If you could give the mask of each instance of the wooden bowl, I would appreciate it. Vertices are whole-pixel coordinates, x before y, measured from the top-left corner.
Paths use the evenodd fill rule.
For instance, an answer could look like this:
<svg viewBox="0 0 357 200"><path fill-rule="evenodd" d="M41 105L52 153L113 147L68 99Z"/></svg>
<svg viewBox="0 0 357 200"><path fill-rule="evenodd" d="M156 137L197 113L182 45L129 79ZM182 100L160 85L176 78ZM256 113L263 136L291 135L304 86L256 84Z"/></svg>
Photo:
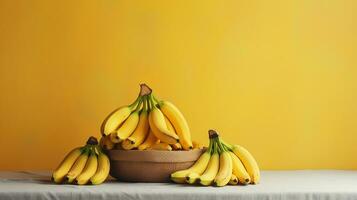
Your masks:
<svg viewBox="0 0 357 200"><path fill-rule="evenodd" d="M143 151L135 150L109 150L108 153L110 159L111 165L110 175L120 181L131 182L170 182L170 174L178 170L186 169L193 165L194 163L205 150L206 149L196 149L188 151L169 151L147 150Z"/></svg>

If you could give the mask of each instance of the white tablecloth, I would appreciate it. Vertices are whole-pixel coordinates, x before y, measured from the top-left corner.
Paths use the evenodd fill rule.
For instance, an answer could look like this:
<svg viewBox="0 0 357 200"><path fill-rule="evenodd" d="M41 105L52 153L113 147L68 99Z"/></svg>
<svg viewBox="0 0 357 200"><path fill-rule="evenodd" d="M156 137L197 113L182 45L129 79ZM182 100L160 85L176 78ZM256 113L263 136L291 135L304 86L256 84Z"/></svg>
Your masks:
<svg viewBox="0 0 357 200"><path fill-rule="evenodd" d="M82 200L109 200L114 199L127 200L131 199L146 200L158 200L163 199L167 200L190 199L205 200L216 199L225 200L223 199L248 200L258 199L271 200L275 199L282 200L305 200L309 199L324 200L340 200L349 199L357 200L357 171L307 170L301 171L263 171L260 185L215 187L208 187L185 185L181 185L170 183L122 183L111 180L101 185L95 186L57 185L50 182L50 172L33 172L29 171L11 172L0 172L0 200L16 199L17 200L45 199Z"/></svg>

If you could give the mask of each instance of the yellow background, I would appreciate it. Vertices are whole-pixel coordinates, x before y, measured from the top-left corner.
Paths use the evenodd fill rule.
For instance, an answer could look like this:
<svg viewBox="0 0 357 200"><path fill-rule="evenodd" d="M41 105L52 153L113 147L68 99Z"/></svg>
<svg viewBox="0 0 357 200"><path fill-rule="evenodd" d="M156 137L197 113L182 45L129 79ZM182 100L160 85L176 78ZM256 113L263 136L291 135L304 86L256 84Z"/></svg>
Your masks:
<svg viewBox="0 0 357 200"><path fill-rule="evenodd" d="M115 108L134 101L141 82L149 84L160 98L172 101L181 109L190 124L194 139L207 143L207 129L216 128L227 142L243 144L254 154L263 169L302 169L309 168L357 169L357 23L357 0L326 0L250 1L238 0L224 1L170 0L154 1L104 0L96 1L0 0L0 134L1 170L53 169L69 150L84 143L89 135L99 136L99 127L105 116Z"/></svg>

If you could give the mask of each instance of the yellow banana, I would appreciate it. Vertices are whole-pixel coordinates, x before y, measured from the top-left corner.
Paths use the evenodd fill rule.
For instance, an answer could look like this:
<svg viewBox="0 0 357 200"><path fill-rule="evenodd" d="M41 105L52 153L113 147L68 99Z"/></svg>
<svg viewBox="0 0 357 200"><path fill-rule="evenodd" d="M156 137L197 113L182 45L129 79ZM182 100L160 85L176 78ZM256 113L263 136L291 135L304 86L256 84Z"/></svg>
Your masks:
<svg viewBox="0 0 357 200"><path fill-rule="evenodd" d="M235 175L238 179L241 184L249 184L250 182L250 177L244 166L240 160L233 152L229 152L232 160L232 171L233 175Z"/></svg>
<svg viewBox="0 0 357 200"><path fill-rule="evenodd" d="M122 149L126 150L130 150L134 148L133 145L132 145L130 140L126 139L127 140L122 141L120 144L122 148Z"/></svg>
<svg viewBox="0 0 357 200"><path fill-rule="evenodd" d="M69 171L77 159L81 154L81 148L76 148L69 152L64 159L53 173L52 176L52 180L56 183L61 183L66 175Z"/></svg>
<svg viewBox="0 0 357 200"><path fill-rule="evenodd" d="M140 114L139 118L139 122L138 125L135 130L131 136L127 138L130 142L132 144L128 146L130 149L138 147L139 145L143 143L149 132L150 127L149 125L147 107L147 103L145 100L144 105L144 107Z"/></svg>
<svg viewBox="0 0 357 200"><path fill-rule="evenodd" d="M232 173L229 183L231 185L237 185L238 183L239 182L237 177L233 174Z"/></svg>
<svg viewBox="0 0 357 200"><path fill-rule="evenodd" d="M216 152L215 152L212 154L207 167L203 174L201 175L199 179L200 179L200 184L206 186L211 185L218 172L219 168L219 154Z"/></svg>
<svg viewBox="0 0 357 200"><path fill-rule="evenodd" d="M83 153L79 156L74 164L68 173L67 172L66 178L66 182L68 183L72 183L75 178L81 173L85 166L88 159L88 149L85 149Z"/></svg>
<svg viewBox="0 0 357 200"><path fill-rule="evenodd" d="M110 168L110 163L109 159L106 154L102 153L104 152L99 151L98 160L98 165L97 169L95 173L90 179L90 183L94 185L97 185L102 183L105 181L109 174Z"/></svg>
<svg viewBox="0 0 357 200"><path fill-rule="evenodd" d="M178 136L174 133L169 131L166 123L164 115L163 116L162 112L156 107L154 105L149 114L149 122L151 130L152 130L156 137L160 139L160 140L169 144L174 144L178 142L179 142L179 140Z"/></svg>
<svg viewBox="0 0 357 200"><path fill-rule="evenodd" d="M144 150L151 146L160 142L160 141L154 134L151 129L150 129L149 133L147 137L144 142L140 145L138 147L139 150Z"/></svg>
<svg viewBox="0 0 357 200"><path fill-rule="evenodd" d="M223 186L227 185L230 180L232 172L232 161L230 155L228 151L222 151L220 155L220 165L219 170L216 177L215 176L214 183L215 185L221 187L219 186Z"/></svg>
<svg viewBox="0 0 357 200"><path fill-rule="evenodd" d="M233 145L232 148L231 148L235 155L241 160L251 179L251 183L255 184L259 183L260 179L260 172L259 167L256 161L252 155L253 154L250 154L248 150L247 150L243 147L239 145Z"/></svg>
<svg viewBox="0 0 357 200"><path fill-rule="evenodd" d="M110 136L110 135L106 136L102 136L102 138L100 140L100 145L103 149L108 150L109 150L113 149L115 144L111 141Z"/></svg>
<svg viewBox="0 0 357 200"><path fill-rule="evenodd" d="M186 182L190 184L194 184L199 180L200 176L198 173L193 172L189 173L186 177Z"/></svg>
<svg viewBox="0 0 357 200"><path fill-rule="evenodd" d="M76 181L75 181L78 185L82 185L87 184L89 180L95 173L97 169L98 162L97 161L97 156L95 152L93 151L89 157L84 169L78 177L76 177Z"/></svg>
<svg viewBox="0 0 357 200"><path fill-rule="evenodd" d="M171 174L171 180L177 183L185 183L186 179L186 177L189 173L194 172L200 175L204 172L207 166L210 159L210 154L211 154L209 150L206 151L206 152L202 154L199 158L190 168L183 170L177 171Z"/></svg>
<svg viewBox="0 0 357 200"><path fill-rule="evenodd" d="M138 97L135 102L130 105L121 107L115 110L106 117L101 126L101 131L103 135L108 135L116 131L117 128L128 118L132 111L136 108L138 104L141 99L141 97Z"/></svg>
<svg viewBox="0 0 357 200"><path fill-rule="evenodd" d="M174 150L181 150L182 148L181 144L180 143L176 143L176 144L171 145Z"/></svg>
<svg viewBox="0 0 357 200"><path fill-rule="evenodd" d="M114 139L114 142L117 142L122 141L126 139L133 133L137 126L139 122L139 110L135 110L122 125L118 130L117 129L116 135Z"/></svg>
<svg viewBox="0 0 357 200"><path fill-rule="evenodd" d="M172 148L169 144L165 143L160 143L162 142L155 144L154 144L147 148L149 150L162 150L171 151L172 149Z"/></svg>
<svg viewBox="0 0 357 200"><path fill-rule="evenodd" d="M159 103L160 109L162 112L169 120L172 124L180 140L181 146L182 144L183 149L188 150L193 148L193 143L192 145L190 130L187 122L183 115L180 111L175 105L170 102L166 101L160 101Z"/></svg>

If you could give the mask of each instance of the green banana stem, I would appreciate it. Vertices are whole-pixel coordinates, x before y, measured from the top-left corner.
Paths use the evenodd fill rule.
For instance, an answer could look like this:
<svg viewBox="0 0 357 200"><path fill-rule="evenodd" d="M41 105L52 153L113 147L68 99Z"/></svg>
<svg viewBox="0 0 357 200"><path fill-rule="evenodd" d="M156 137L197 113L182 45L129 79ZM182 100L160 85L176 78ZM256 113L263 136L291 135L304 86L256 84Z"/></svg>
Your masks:
<svg viewBox="0 0 357 200"><path fill-rule="evenodd" d="M231 145L227 143L222 140L220 140L223 145L230 151L232 151L232 145Z"/></svg>
<svg viewBox="0 0 357 200"><path fill-rule="evenodd" d="M143 111L146 112L147 112L148 108L147 101L147 96L144 96L143 99Z"/></svg>
<svg viewBox="0 0 357 200"><path fill-rule="evenodd" d="M152 97L155 103L159 105L160 107L162 104L162 100L158 100L153 94Z"/></svg>
<svg viewBox="0 0 357 200"><path fill-rule="evenodd" d="M143 97L139 95L135 101L127 107L131 108L129 109L132 111L136 108L139 102L140 102L142 98Z"/></svg>
<svg viewBox="0 0 357 200"><path fill-rule="evenodd" d="M143 100L144 99L140 98L138 105L137 105L135 110L133 111L135 112L139 112L141 109L141 107Z"/></svg>
<svg viewBox="0 0 357 200"><path fill-rule="evenodd" d="M211 138L209 144L209 145L207 150L205 151L211 154L213 145L213 142Z"/></svg>

